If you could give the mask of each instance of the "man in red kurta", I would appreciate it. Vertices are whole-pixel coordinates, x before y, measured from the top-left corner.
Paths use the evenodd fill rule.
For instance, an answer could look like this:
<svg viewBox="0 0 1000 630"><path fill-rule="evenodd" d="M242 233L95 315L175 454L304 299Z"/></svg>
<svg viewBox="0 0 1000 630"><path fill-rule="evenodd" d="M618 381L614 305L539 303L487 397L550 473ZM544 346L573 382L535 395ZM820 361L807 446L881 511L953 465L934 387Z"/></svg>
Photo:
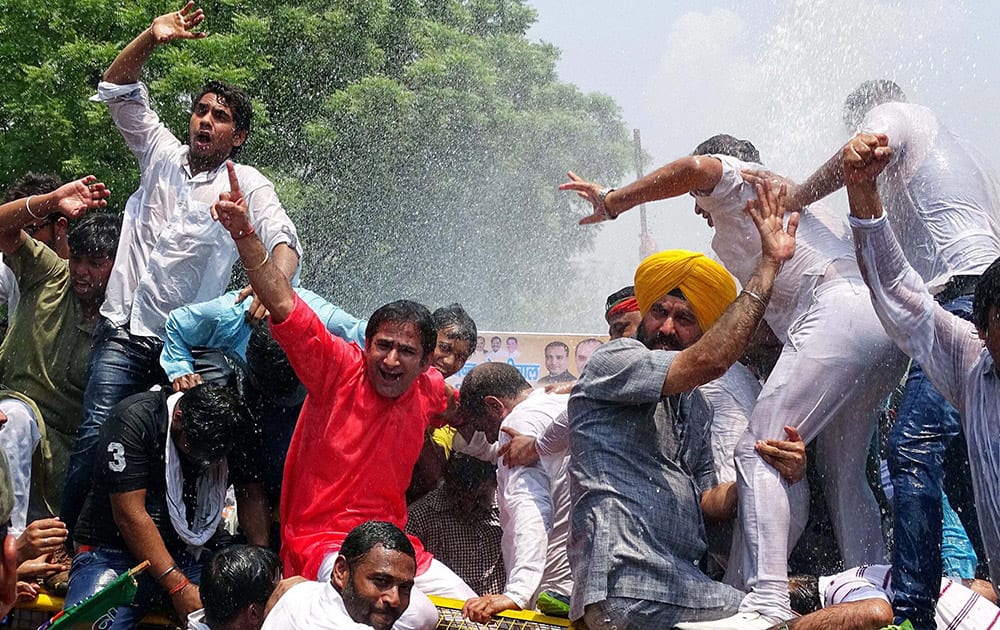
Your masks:
<svg viewBox="0 0 1000 630"><path fill-rule="evenodd" d="M369 520L389 521L403 528L407 515L405 494L428 424L441 425L439 415L447 408L448 392L439 371L427 369L437 338L430 312L418 303L402 300L380 307L368 321L365 350L332 336L309 307L299 299L280 270L272 262L249 222L237 180L231 177L231 193L224 193L213 210L235 241L255 293L270 312L272 334L284 350L308 393L293 435L285 465L281 503L282 553L285 576L301 575L309 579L328 580L343 539L356 525ZM436 625L437 611L423 593L459 598L475 597L473 591L447 567L436 560L411 536L417 555L417 575L409 606L394 628L430 629Z"/></svg>

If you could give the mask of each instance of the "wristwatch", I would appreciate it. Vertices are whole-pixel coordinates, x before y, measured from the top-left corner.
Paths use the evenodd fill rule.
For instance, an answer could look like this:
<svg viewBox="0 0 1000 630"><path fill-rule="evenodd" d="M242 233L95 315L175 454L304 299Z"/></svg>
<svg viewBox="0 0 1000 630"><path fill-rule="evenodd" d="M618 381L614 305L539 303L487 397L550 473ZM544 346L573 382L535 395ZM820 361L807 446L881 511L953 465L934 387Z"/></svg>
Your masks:
<svg viewBox="0 0 1000 630"><path fill-rule="evenodd" d="M614 220L619 216L616 214L612 214L607 207L606 200L607 195L618 189L614 187L604 187L598 193L598 198L608 220Z"/></svg>

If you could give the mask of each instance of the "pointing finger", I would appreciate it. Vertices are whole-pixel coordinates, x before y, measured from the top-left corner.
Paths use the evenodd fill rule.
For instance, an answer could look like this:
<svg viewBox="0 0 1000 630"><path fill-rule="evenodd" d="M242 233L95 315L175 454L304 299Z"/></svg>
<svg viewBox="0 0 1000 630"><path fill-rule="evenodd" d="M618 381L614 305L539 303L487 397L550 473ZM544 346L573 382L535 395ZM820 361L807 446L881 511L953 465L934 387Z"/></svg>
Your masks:
<svg viewBox="0 0 1000 630"><path fill-rule="evenodd" d="M232 201L237 202L242 199L242 194L238 178L235 171L235 165L230 159L226 162L229 180L230 184L231 196Z"/></svg>

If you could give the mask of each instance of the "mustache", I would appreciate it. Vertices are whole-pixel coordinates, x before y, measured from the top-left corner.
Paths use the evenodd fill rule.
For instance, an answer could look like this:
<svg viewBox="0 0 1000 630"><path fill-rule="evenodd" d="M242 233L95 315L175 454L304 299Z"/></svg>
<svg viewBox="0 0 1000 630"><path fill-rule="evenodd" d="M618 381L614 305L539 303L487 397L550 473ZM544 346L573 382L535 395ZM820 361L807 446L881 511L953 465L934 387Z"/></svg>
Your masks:
<svg viewBox="0 0 1000 630"><path fill-rule="evenodd" d="M665 348L671 350L683 350L683 345L680 339L675 335L667 335L658 332L652 337L645 340L645 345L649 348Z"/></svg>

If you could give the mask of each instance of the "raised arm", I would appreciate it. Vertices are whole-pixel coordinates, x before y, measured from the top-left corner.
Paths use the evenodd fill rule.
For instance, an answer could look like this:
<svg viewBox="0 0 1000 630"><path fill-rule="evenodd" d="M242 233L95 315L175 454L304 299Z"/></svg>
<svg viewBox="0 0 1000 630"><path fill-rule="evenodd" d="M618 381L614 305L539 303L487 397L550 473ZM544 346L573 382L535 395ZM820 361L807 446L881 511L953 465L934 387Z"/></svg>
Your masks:
<svg viewBox="0 0 1000 630"><path fill-rule="evenodd" d="M232 161L227 163L231 192L222 194L219 201L212 208L212 217L221 222L233 239L256 296L270 313L272 323L279 323L285 320L293 311L295 303L295 294L284 271L271 256L257 235L249 220L246 201L242 194Z"/></svg>
<svg viewBox="0 0 1000 630"><path fill-rule="evenodd" d="M790 187L787 204L789 208L800 208L806 206L827 196L848 183L845 179L844 159L847 152L851 151L854 138L838 151L811 176L799 185ZM882 134L862 134L886 140L878 151L881 164L879 170L885 166L891 156L891 150L888 146L886 136Z"/></svg>
<svg viewBox="0 0 1000 630"><path fill-rule="evenodd" d="M751 277L735 300L723 313L717 322L696 342L678 354L671 365L663 385L662 395L671 395L687 391L722 376L729 367L738 360L762 318L772 290L774 280L784 261L790 259L795 249L795 238L799 217L798 213L791 213L786 229L783 225L786 203L786 191L784 185L776 191L768 182L756 185L757 201L747 203L747 211L756 225L761 238L761 259Z"/></svg>
<svg viewBox="0 0 1000 630"><path fill-rule="evenodd" d="M22 228L37 221L41 221L54 212L59 212L71 219L79 218L88 210L106 206L106 200L110 195L104 184L97 181L95 176L88 176L65 184L50 193L19 199L0 205L0 251L8 255L20 249L27 235Z"/></svg>
<svg viewBox="0 0 1000 630"><path fill-rule="evenodd" d="M594 182L585 181L572 172L567 173L571 181L559 185L559 190L571 190L592 204L594 213L580 220L580 224L590 224L614 219L627 210L640 204L678 196L695 191L711 191L720 181L723 171L721 161L710 156L687 156L674 161L630 184L618 189L610 189Z"/></svg>
<svg viewBox="0 0 1000 630"><path fill-rule="evenodd" d="M103 80L107 82L122 85L138 82L143 66L157 46L174 40L183 39L198 39L208 36L205 32L192 30L201 24L205 17L201 8L194 10L195 1L190 0L181 10L162 15L154 19L150 27L143 31L123 49L103 75Z"/></svg>

